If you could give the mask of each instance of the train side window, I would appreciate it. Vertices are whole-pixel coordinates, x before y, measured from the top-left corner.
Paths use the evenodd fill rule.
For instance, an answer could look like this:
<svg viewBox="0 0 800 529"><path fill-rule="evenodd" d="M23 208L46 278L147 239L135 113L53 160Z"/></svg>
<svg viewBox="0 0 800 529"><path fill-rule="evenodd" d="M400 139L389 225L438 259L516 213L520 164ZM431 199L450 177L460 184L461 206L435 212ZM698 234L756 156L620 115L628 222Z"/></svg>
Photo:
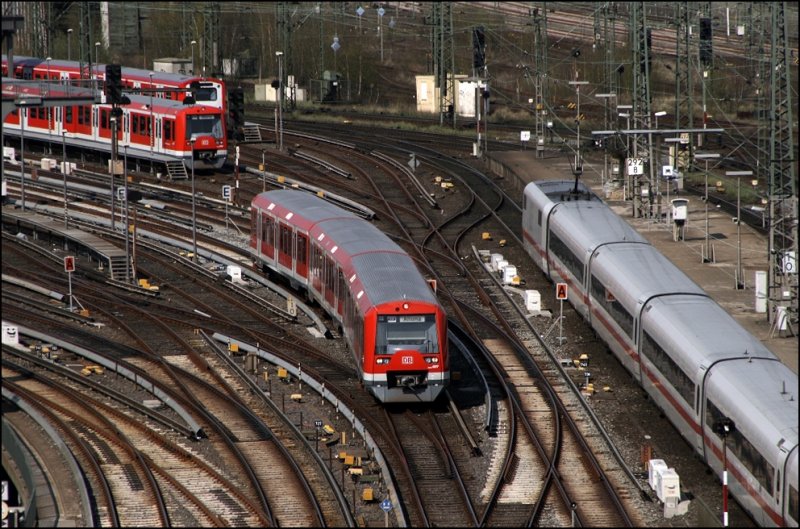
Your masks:
<svg viewBox="0 0 800 529"><path fill-rule="evenodd" d="M335 270L336 270L334 261L329 257L326 256L325 261L325 280L326 288L332 291L335 287Z"/></svg>
<svg viewBox="0 0 800 529"><path fill-rule="evenodd" d="M537 210L537 218L538 226L541 226L542 224L542 212L541 210Z"/></svg>
<svg viewBox="0 0 800 529"><path fill-rule="evenodd" d="M279 243L280 247L280 252L291 256L291 230L288 226L282 225L280 227Z"/></svg>
<svg viewBox="0 0 800 529"><path fill-rule="evenodd" d="M796 487L789 485L788 502L788 506L787 511L789 515L793 520L797 521L800 517L800 497L798 494L798 490Z"/></svg>
<svg viewBox="0 0 800 529"><path fill-rule="evenodd" d="M738 429L734 428L726 437L726 447L748 470L770 496L774 496L774 479L775 469ZM706 399L706 425L719 437L713 426L726 417L710 399Z"/></svg>
<svg viewBox="0 0 800 529"><path fill-rule="evenodd" d="M174 141L174 120L164 120L164 137L166 141Z"/></svg>
<svg viewBox="0 0 800 529"><path fill-rule="evenodd" d="M641 349L643 354L647 357L678 392L687 404L691 405L694 399L695 385L690 377L676 364L665 350L646 332L644 332Z"/></svg>
<svg viewBox="0 0 800 529"><path fill-rule="evenodd" d="M298 235L297 240L297 254L296 259L299 264L307 264L307 237L303 235Z"/></svg>
<svg viewBox="0 0 800 529"><path fill-rule="evenodd" d="M269 246L274 246L274 237L273 232L274 228L273 224L272 219L269 215L263 213L262 218L262 241L266 243Z"/></svg>
<svg viewBox="0 0 800 529"><path fill-rule="evenodd" d="M584 277L583 263L581 261L567 246L556 234L550 231L550 251L558 257L575 277L579 283L583 283Z"/></svg>
<svg viewBox="0 0 800 529"><path fill-rule="evenodd" d="M73 121L73 107L69 106L68 106L66 107L65 108L65 118L64 120L67 124L71 124Z"/></svg>
<svg viewBox="0 0 800 529"><path fill-rule="evenodd" d="M606 311L617 323L624 332L631 338L635 335L633 318L630 314L615 297L611 291L594 275L591 278L590 289L593 297L597 304L603 307Z"/></svg>

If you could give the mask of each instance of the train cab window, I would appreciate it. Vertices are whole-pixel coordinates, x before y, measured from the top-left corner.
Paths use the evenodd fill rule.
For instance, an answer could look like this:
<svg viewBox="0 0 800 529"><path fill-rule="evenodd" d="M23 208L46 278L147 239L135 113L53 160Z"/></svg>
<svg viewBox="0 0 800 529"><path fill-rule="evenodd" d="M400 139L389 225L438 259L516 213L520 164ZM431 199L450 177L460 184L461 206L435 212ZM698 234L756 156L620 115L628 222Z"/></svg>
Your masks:
<svg viewBox="0 0 800 529"><path fill-rule="evenodd" d="M217 100L217 91L214 86L201 86L200 88L194 91L195 100L198 102L203 101L207 101L212 102Z"/></svg>
<svg viewBox="0 0 800 529"><path fill-rule="evenodd" d="M210 135L217 139L221 139L224 135L222 122L220 114L204 114L200 115L187 115L186 140L196 135Z"/></svg>
<svg viewBox="0 0 800 529"><path fill-rule="evenodd" d="M764 491L772 497L774 494L774 479L775 469L769 462L743 434L739 429L735 428L726 436L726 449L738 459L759 483ZM706 426L719 437L713 426L726 417L710 399L706 399Z"/></svg>
<svg viewBox="0 0 800 529"><path fill-rule="evenodd" d="M435 314L420 314L408 315L392 314L390 315L378 315L376 338L376 354L390 355L402 350L414 350L424 353L439 353L439 347L436 329L436 319Z"/></svg>

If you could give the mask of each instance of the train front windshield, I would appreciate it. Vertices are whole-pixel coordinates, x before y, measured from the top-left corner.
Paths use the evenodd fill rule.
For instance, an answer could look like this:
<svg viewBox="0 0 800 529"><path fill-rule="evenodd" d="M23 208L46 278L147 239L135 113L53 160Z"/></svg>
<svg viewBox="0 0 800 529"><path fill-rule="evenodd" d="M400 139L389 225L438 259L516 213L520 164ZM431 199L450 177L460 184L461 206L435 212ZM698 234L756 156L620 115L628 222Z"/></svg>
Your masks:
<svg viewBox="0 0 800 529"><path fill-rule="evenodd" d="M193 91L196 102L216 102L218 98L218 91L216 87L212 86L201 86L201 87Z"/></svg>
<svg viewBox="0 0 800 529"><path fill-rule="evenodd" d="M439 346L436 328L436 321L435 314L426 314L424 315L382 315L378 316L376 339L376 353L385 355L394 353L401 350L414 350L424 353L439 353Z"/></svg>
<svg viewBox="0 0 800 529"><path fill-rule="evenodd" d="M222 121L219 114L212 115L189 115L187 118L187 139L197 136L210 135L217 139L221 139L224 137Z"/></svg>

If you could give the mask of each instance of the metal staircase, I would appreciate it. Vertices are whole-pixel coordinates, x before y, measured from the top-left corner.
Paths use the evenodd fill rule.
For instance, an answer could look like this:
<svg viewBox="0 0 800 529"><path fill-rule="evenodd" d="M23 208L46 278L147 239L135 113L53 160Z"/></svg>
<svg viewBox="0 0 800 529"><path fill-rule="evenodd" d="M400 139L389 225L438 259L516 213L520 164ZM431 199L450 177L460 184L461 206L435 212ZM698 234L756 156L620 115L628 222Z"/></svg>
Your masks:
<svg viewBox="0 0 800 529"><path fill-rule="evenodd" d="M263 142L260 126L253 124L246 124L243 128L244 142L254 142L258 143Z"/></svg>
<svg viewBox="0 0 800 529"><path fill-rule="evenodd" d="M189 177L188 173L184 164L182 161L173 160L173 161L166 161L167 172L170 180L187 180Z"/></svg>

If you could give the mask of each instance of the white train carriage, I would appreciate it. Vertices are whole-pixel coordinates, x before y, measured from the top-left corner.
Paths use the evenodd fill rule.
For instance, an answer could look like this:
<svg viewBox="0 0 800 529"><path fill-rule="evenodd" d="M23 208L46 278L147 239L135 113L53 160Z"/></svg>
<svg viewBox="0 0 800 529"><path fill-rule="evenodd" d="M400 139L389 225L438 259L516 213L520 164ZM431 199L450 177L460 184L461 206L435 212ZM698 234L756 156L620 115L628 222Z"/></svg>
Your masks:
<svg viewBox="0 0 800 529"><path fill-rule="evenodd" d="M550 279L572 285L570 300L694 448L716 472L722 468L722 448L716 429L722 417L736 425L728 440L736 455L729 459L732 493L761 525L796 525L798 514L797 479L798 406L797 402L798 378L757 339L751 335L697 285L585 187L569 181L531 183L524 189L523 235L527 251Z"/></svg>
<svg viewBox="0 0 800 529"><path fill-rule="evenodd" d="M705 438L704 455L706 461L720 476L722 472L723 442L717 427L723 419L730 419L732 426L725 440L726 457L730 491L753 516L760 526L773 526L792 525L784 517L793 512L795 527L797 512L797 461L798 425L797 376L776 358L757 359L752 352L733 360L722 361L711 365L703 378L703 433ZM741 351L750 344L742 343L736 350Z"/></svg>

